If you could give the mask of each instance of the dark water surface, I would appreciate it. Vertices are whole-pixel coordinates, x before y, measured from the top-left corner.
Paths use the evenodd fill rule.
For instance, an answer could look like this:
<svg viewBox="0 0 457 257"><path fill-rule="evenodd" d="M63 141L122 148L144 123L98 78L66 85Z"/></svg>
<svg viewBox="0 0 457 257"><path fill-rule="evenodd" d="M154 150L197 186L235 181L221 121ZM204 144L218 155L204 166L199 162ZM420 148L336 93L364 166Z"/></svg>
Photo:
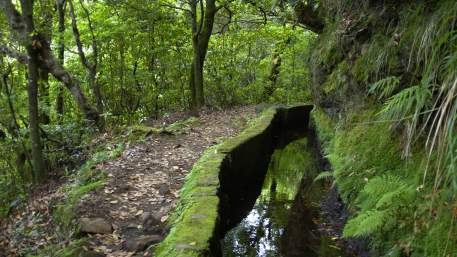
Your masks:
<svg viewBox="0 0 457 257"><path fill-rule="evenodd" d="M282 149L275 151L271 159L268 171L263 184L262 190L254 206L247 216L234 228L228 231L223 241L223 256L229 257L236 256L254 256L265 257L276 256L293 257L297 256L308 257L350 257L340 247L336 245L335 240L323 232L322 219L320 212L320 204L323 198L327 193L327 187L321 183L312 181L319 169L317 160L305 137L292 142Z"/></svg>

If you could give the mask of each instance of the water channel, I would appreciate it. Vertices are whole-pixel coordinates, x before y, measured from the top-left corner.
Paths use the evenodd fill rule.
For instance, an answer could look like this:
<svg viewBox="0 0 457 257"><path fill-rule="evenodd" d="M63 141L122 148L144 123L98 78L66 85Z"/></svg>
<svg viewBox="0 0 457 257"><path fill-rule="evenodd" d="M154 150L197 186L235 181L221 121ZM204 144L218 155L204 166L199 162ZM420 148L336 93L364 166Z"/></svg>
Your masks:
<svg viewBox="0 0 457 257"><path fill-rule="evenodd" d="M328 193L328 184L321 182L314 182L313 179L320 169L314 149L306 137L291 142L283 148L275 150L271 158L261 191L252 209L238 225L228 231L222 241L222 249L224 257L253 256L265 257L276 256L293 257L297 256L306 257L345 257L354 256L347 253L335 242L335 238L326 233L322 227L324 220L320 207L323 197Z"/></svg>

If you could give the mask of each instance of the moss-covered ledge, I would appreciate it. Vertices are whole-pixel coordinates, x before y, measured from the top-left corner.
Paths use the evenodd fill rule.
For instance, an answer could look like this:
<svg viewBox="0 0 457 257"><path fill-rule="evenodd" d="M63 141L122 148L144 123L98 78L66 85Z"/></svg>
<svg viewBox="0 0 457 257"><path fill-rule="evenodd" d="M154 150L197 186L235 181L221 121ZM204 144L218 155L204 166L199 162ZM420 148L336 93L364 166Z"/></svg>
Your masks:
<svg viewBox="0 0 457 257"><path fill-rule="evenodd" d="M157 246L154 256L166 257L173 256L221 256L219 240L225 232L241 220L246 211L251 209L259 192L271 155L275 148L283 146L294 139L303 136L308 126L309 116L312 106L308 105L290 107L273 107L266 110L244 131L239 135L220 144L207 149L203 155L194 165L180 193L181 199L171 219L172 228L164 241Z"/></svg>

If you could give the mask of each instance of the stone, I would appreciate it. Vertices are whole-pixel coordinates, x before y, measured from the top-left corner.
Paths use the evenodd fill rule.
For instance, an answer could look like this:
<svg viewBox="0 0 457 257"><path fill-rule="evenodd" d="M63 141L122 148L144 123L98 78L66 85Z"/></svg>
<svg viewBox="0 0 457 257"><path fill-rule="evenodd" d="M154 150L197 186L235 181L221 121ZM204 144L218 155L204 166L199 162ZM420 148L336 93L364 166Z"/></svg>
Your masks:
<svg viewBox="0 0 457 257"><path fill-rule="evenodd" d="M110 234L114 231L113 230L111 223L102 218L81 218L79 221L80 228L80 232L86 233L99 234Z"/></svg>
<svg viewBox="0 0 457 257"><path fill-rule="evenodd" d="M149 232L160 232L161 223L160 218L161 218L160 215L151 213L152 212L144 212L142 216L142 222L143 230Z"/></svg>
<svg viewBox="0 0 457 257"><path fill-rule="evenodd" d="M160 242L164 238L160 235L144 235L126 240L123 244L123 248L128 251L132 252L136 252L145 250L147 247L151 245Z"/></svg>
<svg viewBox="0 0 457 257"><path fill-rule="evenodd" d="M165 184L161 184L159 187L158 192L159 190L159 194L164 195L168 194L169 192L170 194L170 190L169 187Z"/></svg>

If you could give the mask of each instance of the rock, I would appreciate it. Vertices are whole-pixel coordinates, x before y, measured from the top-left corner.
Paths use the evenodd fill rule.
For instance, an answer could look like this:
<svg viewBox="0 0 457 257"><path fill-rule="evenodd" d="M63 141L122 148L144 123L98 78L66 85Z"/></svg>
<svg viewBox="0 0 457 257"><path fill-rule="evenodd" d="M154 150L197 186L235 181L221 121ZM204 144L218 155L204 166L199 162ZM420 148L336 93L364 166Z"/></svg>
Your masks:
<svg viewBox="0 0 457 257"><path fill-rule="evenodd" d="M80 226L80 232L98 234L111 234L113 231L112 225L104 219L102 218L81 218L79 222Z"/></svg>
<svg viewBox="0 0 457 257"><path fill-rule="evenodd" d="M142 216L142 222L143 230L147 232L160 232L161 230L161 226L160 215L151 213L149 212L145 212Z"/></svg>
<svg viewBox="0 0 457 257"><path fill-rule="evenodd" d="M123 248L128 251L133 252L142 251L146 249L147 247L151 245L159 242L162 241L163 237L159 235L145 235L129 239L123 243Z"/></svg>
<svg viewBox="0 0 457 257"><path fill-rule="evenodd" d="M116 193L124 193L130 190L131 190L131 186L127 184L123 184L121 185L117 188Z"/></svg>
<svg viewBox="0 0 457 257"><path fill-rule="evenodd" d="M159 194L164 195L168 194L169 192L170 194L170 190L169 187L165 184L161 184L163 185L160 185L158 190L159 192Z"/></svg>

